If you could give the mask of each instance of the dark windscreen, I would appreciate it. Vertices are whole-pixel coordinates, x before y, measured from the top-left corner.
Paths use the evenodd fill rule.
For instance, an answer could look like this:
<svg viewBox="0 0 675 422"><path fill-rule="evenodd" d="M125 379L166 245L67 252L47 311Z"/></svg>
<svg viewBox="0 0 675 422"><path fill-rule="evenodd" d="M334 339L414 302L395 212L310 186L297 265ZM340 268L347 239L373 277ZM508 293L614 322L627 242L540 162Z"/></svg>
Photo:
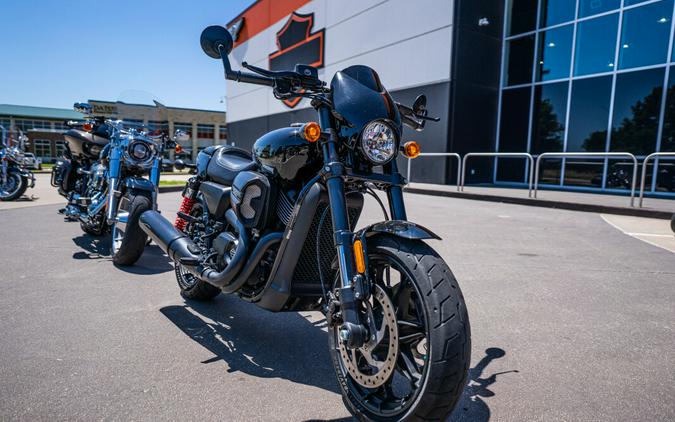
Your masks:
<svg viewBox="0 0 675 422"><path fill-rule="evenodd" d="M357 65L345 69L336 73L331 83L335 110L344 117L358 131L369 122L378 119L386 119L394 122L400 131L400 118L397 107L389 94L382 85L376 71L366 66Z"/></svg>

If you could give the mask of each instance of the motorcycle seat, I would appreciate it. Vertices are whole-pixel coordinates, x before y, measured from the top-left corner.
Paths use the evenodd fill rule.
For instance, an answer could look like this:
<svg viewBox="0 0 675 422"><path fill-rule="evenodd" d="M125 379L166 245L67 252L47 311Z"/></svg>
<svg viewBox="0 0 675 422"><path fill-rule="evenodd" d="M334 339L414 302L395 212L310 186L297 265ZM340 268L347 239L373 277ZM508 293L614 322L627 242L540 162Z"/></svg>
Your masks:
<svg viewBox="0 0 675 422"><path fill-rule="evenodd" d="M253 161L250 153L242 149L231 146L223 146L215 151L207 167L207 175L210 180L227 186L231 185L234 179L239 172L244 171L253 170L257 168L257 164Z"/></svg>

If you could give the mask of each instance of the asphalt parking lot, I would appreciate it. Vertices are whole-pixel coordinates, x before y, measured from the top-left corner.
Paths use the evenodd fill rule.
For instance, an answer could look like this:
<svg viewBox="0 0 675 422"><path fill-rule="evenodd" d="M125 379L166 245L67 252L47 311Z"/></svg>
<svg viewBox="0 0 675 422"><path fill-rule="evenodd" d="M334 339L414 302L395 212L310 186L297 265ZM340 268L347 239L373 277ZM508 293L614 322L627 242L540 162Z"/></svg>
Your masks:
<svg viewBox="0 0 675 422"><path fill-rule="evenodd" d="M137 266L127 269L115 268L107 257L107 238L96 239L82 233L77 223L66 223L56 211L62 205L46 190L41 197L20 207L0 209L0 420L221 420L266 421L351 420L342 403L329 360L325 327L320 314L307 313L271 314L227 295L207 304L187 303L180 298L171 266L156 246L150 246ZM465 294L472 327L473 351L470 379L462 401L451 420L488 421L675 421L675 254L630 234L641 229L621 230L598 214L407 194L409 218L436 231L444 240L432 242L453 269ZM179 193L160 194L160 209L168 216L177 209ZM377 208L366 208L363 223L379 219Z"/></svg>

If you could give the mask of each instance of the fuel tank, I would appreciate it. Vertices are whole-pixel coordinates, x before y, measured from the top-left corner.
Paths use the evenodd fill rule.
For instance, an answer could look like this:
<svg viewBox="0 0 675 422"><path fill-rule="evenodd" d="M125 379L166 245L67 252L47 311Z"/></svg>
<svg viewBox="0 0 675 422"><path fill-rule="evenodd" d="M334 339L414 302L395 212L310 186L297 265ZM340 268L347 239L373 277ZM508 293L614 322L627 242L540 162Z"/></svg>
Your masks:
<svg viewBox="0 0 675 422"><path fill-rule="evenodd" d="M318 144L309 142L301 136L302 127L287 127L272 131L257 139L253 146L253 157L259 164L262 172L286 182L299 183L307 180L316 175L323 163Z"/></svg>
<svg viewBox="0 0 675 422"><path fill-rule="evenodd" d="M97 159L102 149L109 141L109 139L98 132L94 134L82 130L74 129L70 129L64 133L64 138L72 155L79 158Z"/></svg>

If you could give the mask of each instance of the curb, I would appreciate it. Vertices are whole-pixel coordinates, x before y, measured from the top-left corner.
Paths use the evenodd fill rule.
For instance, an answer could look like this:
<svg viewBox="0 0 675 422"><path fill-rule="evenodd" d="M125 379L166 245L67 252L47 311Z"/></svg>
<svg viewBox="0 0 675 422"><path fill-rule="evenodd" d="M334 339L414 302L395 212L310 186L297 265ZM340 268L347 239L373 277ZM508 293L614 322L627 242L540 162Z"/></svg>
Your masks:
<svg viewBox="0 0 675 422"><path fill-rule="evenodd" d="M673 212L662 211L650 209L622 207L601 205L537 199L512 197L472 193L406 187L403 191L409 193L465 199L504 203L549 208L561 209L585 212L601 213L651 218L664 219L670 220L673 216Z"/></svg>

